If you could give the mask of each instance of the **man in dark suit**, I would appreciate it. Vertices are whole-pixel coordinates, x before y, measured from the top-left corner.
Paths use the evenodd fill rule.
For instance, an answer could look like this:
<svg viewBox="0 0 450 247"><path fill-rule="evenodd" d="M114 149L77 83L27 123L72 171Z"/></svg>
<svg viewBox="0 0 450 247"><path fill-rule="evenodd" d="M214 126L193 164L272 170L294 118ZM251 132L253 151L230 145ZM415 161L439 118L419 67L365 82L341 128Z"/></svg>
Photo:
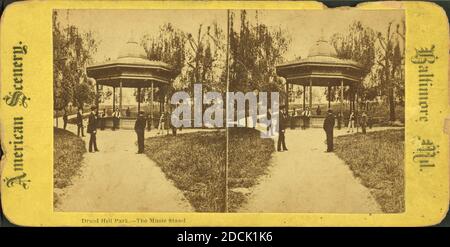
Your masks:
<svg viewBox="0 0 450 247"><path fill-rule="evenodd" d="M144 153L144 136L146 124L146 120L144 117L144 112L140 111L138 115L138 117L135 123L134 129L137 135L138 149L138 154Z"/></svg>
<svg viewBox="0 0 450 247"><path fill-rule="evenodd" d="M97 125L97 120L98 118L95 111L97 107L93 106L91 108L91 112L89 116L87 129L87 133L91 134L90 135L89 144L89 152L97 152L99 151L97 147L96 139Z"/></svg>
<svg viewBox="0 0 450 247"><path fill-rule="evenodd" d="M84 134L83 117L82 112L82 108L78 108L77 116L76 120L77 118L77 135L80 136L80 132L82 137L86 136Z"/></svg>
<svg viewBox="0 0 450 247"><path fill-rule="evenodd" d="M284 151L288 151L288 150L285 143L285 133L287 122L287 114L285 111L285 107L281 107L281 110L279 114L279 120L278 118L279 124L279 134L277 146L277 151L280 152Z"/></svg>
<svg viewBox="0 0 450 247"><path fill-rule="evenodd" d="M333 131L335 123L335 118L333 113L331 109L329 109L327 113L327 115L324 122L323 127L326 133L327 143L327 151L325 152L333 152Z"/></svg>

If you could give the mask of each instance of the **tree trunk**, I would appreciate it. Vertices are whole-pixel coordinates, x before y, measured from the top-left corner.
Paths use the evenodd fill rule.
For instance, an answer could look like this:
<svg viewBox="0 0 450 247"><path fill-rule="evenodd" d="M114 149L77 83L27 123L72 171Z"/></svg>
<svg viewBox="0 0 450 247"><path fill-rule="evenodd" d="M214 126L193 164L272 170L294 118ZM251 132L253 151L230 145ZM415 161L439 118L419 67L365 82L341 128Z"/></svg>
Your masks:
<svg viewBox="0 0 450 247"><path fill-rule="evenodd" d="M391 72L390 76L389 85L389 90L388 94L389 100L390 120L390 121L394 122L396 120L395 107L394 87L395 73L395 68L393 67L390 72ZM391 65L394 66L394 64Z"/></svg>
<svg viewBox="0 0 450 247"><path fill-rule="evenodd" d="M390 120L390 121L394 122L396 117L395 112L395 103L393 90L392 85L390 85L389 90L388 100L389 102Z"/></svg>

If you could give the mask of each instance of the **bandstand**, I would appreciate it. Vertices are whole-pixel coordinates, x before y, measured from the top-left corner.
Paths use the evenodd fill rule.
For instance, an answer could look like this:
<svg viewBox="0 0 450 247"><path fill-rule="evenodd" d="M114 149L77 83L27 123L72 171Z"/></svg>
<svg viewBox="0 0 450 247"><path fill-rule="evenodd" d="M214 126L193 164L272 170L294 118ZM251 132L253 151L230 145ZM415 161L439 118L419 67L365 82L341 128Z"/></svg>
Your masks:
<svg viewBox="0 0 450 247"><path fill-rule="evenodd" d="M286 92L289 92L289 88L291 84L303 86L303 111L306 107L306 93L308 90L309 108L313 112L312 93L312 87L328 87L327 93L328 108L331 108L331 87L339 88L340 100L340 116L343 116L344 106L344 86L349 88L350 111L355 109L355 103L358 99L357 91L357 87L362 81L362 68L357 62L338 58L336 51L327 41L321 38L311 47L306 58L292 61L276 66L276 70L278 75L286 79ZM311 118L313 126L321 126L325 116L313 116ZM286 104L289 110L289 93L287 93Z"/></svg>
<svg viewBox="0 0 450 247"><path fill-rule="evenodd" d="M96 96L96 101L97 109L99 109L99 93L100 87L108 86L113 88L113 95L112 110L119 108L122 116L120 123L120 128L133 128L135 117L127 117L124 113L122 102L123 95L122 92L123 88L133 88L137 89L137 97L141 100L141 89L146 88L151 90L150 109L147 113L153 121L153 124L157 120L159 116L154 116L154 111L153 106L155 101L154 94L156 88L163 93L156 101L160 104L159 114L164 111L165 95L169 86L171 86L173 80L179 73L166 63L159 61L148 60L144 50L136 41L130 40L120 52L116 60L110 60L103 63L93 65L86 68L87 76L95 80ZM110 115L104 119L106 128L112 127L112 116ZM141 111L141 103L138 99L137 106L137 112ZM118 107L116 100L117 90L119 94ZM137 115L135 112L133 115Z"/></svg>

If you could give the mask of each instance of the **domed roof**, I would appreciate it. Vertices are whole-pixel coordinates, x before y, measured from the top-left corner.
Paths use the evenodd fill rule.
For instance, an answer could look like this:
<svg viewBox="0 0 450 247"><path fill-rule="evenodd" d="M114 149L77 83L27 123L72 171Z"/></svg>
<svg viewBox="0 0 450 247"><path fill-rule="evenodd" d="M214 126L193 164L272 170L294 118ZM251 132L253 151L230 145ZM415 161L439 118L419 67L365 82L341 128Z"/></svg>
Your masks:
<svg viewBox="0 0 450 247"><path fill-rule="evenodd" d="M310 49L308 55L308 57L321 56L333 57L337 57L337 55L336 51L333 46L328 43L327 41L322 38L321 37Z"/></svg>
<svg viewBox="0 0 450 247"><path fill-rule="evenodd" d="M137 58L148 59L144 50L137 42L132 39L130 39L120 51L118 57L118 59L125 58Z"/></svg>

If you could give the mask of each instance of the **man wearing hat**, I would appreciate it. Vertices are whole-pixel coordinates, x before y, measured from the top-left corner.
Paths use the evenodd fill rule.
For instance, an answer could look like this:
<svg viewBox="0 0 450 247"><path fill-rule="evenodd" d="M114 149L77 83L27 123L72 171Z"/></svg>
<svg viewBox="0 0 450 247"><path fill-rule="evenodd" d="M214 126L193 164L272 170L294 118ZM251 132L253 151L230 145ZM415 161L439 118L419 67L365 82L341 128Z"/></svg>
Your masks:
<svg viewBox="0 0 450 247"><path fill-rule="evenodd" d="M327 151L325 152L333 152L333 131L335 123L335 118L333 113L331 109L330 108L327 112L327 115L324 121L323 127L326 133L327 147Z"/></svg>
<svg viewBox="0 0 450 247"><path fill-rule="evenodd" d="M279 133L277 145L277 151L280 152L284 151L288 151L288 150L285 143L285 134L287 122L287 116L286 107L284 106L282 106L279 114L279 120L278 118L279 124Z"/></svg>
<svg viewBox="0 0 450 247"><path fill-rule="evenodd" d="M138 117L135 123L134 129L137 135L138 149L138 154L144 153L144 136L146 124L146 120L144 117L144 112L142 111L140 111L138 115Z"/></svg>
<svg viewBox="0 0 450 247"><path fill-rule="evenodd" d="M91 134L90 135L89 144L89 152L97 152L99 151L97 147L96 139L97 123L96 107L94 106L91 107L91 112L88 119L87 133Z"/></svg>

